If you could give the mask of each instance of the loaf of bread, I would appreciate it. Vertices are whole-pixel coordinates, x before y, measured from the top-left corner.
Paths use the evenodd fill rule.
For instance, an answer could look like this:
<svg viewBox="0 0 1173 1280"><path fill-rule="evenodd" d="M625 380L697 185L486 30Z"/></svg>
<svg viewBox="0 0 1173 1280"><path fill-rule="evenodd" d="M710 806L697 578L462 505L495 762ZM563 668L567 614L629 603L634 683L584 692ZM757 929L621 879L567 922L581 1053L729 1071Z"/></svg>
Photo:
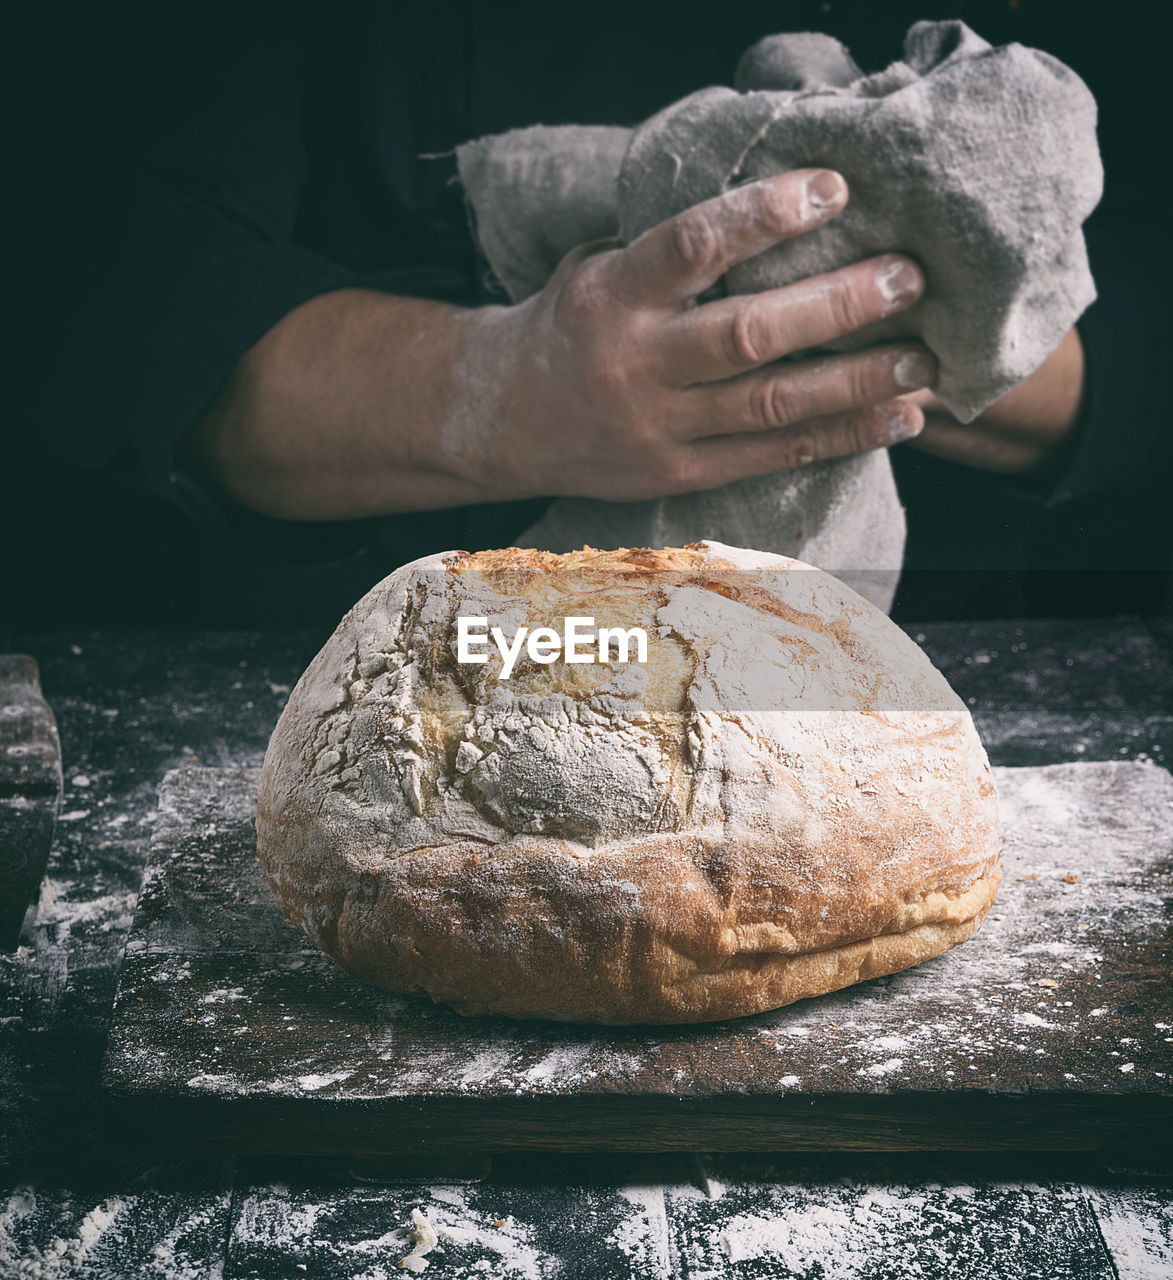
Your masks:
<svg viewBox="0 0 1173 1280"><path fill-rule="evenodd" d="M399 568L352 608L296 686L272 736L261 778L257 824L260 859L284 913L344 969L389 991L425 995L464 1013L622 1024L689 1022L749 1015L910 967L969 939L994 900L1000 876L996 796L987 761L967 709L915 643L878 610L830 576L794 560L702 542L678 549L550 553L515 549L439 555ZM601 660L574 662L517 644L512 668L492 641L460 649L461 617L512 641L522 626L562 632L567 617L646 634L646 655L616 638Z"/></svg>

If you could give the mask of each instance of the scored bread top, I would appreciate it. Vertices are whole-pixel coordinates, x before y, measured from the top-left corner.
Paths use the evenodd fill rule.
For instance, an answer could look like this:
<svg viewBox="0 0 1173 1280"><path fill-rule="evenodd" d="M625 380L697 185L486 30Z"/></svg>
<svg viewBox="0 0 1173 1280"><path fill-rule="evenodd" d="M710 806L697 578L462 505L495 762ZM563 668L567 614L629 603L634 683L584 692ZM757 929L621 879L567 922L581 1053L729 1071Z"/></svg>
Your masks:
<svg viewBox="0 0 1173 1280"><path fill-rule="evenodd" d="M512 571L546 573L562 573L568 571L627 573L687 572L705 566L735 568L735 562L711 554L706 543L698 542L679 548L625 548L601 550L588 546L565 554L513 547L475 552L453 552L444 557L449 569L460 572L475 570L491 573Z"/></svg>

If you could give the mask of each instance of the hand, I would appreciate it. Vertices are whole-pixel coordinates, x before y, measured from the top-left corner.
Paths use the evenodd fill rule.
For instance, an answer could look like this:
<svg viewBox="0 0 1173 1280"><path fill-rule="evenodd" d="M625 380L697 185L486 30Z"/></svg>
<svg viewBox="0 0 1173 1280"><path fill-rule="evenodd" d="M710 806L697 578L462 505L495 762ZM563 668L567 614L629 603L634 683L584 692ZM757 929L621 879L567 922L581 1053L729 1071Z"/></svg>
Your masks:
<svg viewBox="0 0 1173 1280"><path fill-rule="evenodd" d="M475 309L355 288L323 294L295 308L242 355L208 411L183 434L176 457L230 501L279 520L341 520L533 496L576 495L615 500L650 498L721 486L738 479L883 446L917 435L923 412L907 393L931 385L936 365L921 345L904 341L844 355L798 356L912 304L924 286L918 266L892 254L772 291L700 302L731 266L834 218L848 198L838 174L800 170L737 189L657 225L626 248L603 242L570 253L542 292L518 306Z"/></svg>
<svg viewBox="0 0 1173 1280"><path fill-rule="evenodd" d="M1067 453L1079 415L1084 389L1084 354L1078 331L1071 329L1056 350L1030 378L997 401L969 424L960 424L930 391L921 391L907 397L925 412L925 426L915 446L951 461L1003 474L1043 474L1055 468Z"/></svg>
<svg viewBox="0 0 1173 1280"><path fill-rule="evenodd" d="M848 195L844 179L828 170L801 170L743 186L672 217L624 247L605 240L568 254L542 292L514 308L484 308L470 318L449 419L437 434L435 464L496 499L552 494L635 500L715 488L739 479L887 446L915 436L924 425L921 409L906 393L932 384L937 366L925 347L913 342L891 343L848 354L786 360L906 308L920 296L925 281L916 263L888 254L769 292L698 301L736 264L827 222L845 206Z"/></svg>

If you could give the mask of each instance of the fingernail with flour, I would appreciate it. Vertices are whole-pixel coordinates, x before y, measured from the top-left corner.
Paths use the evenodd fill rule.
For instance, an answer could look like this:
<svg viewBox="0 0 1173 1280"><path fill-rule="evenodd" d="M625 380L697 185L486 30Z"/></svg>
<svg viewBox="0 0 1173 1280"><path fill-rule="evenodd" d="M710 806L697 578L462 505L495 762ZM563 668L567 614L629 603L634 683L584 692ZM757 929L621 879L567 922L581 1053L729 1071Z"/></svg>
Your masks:
<svg viewBox="0 0 1173 1280"><path fill-rule="evenodd" d="M920 434L923 426L923 420L911 417L905 410L894 406L884 419L881 429L883 443L894 444L910 439Z"/></svg>
<svg viewBox="0 0 1173 1280"><path fill-rule="evenodd" d="M924 388L931 385L935 376L935 368L933 360L926 355L916 352L912 352L899 356L893 367L893 379L898 387L908 390Z"/></svg>
<svg viewBox="0 0 1173 1280"><path fill-rule="evenodd" d="M820 214L840 203L845 190L844 179L837 173L830 170L821 170L814 174L807 182L805 190L806 201L811 211Z"/></svg>
<svg viewBox="0 0 1173 1280"><path fill-rule="evenodd" d="M918 269L909 262L901 260L892 263L880 270L876 277L877 287L885 300L894 305L910 301L919 294L921 287L921 275Z"/></svg>

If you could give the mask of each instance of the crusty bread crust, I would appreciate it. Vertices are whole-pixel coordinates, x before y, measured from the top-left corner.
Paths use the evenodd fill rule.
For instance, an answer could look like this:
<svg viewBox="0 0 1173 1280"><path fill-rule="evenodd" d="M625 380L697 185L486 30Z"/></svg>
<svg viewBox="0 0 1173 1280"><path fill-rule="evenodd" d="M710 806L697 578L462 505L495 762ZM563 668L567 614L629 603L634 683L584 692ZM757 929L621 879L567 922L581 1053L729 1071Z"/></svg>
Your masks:
<svg viewBox="0 0 1173 1280"><path fill-rule="evenodd" d="M967 940L994 902L1000 875L995 787L968 711L916 646L890 620L829 576L787 559L701 543L680 549L554 554L511 549L431 558L398 570L357 604L299 682L273 734L261 779L257 823L259 856L285 914L349 972L392 991L427 995L464 1013L615 1023L693 1022L752 1014L908 967ZM487 600L505 600L542 623L580 607L659 628L647 670L529 665L506 686L484 668L455 667L452 617Z"/></svg>

